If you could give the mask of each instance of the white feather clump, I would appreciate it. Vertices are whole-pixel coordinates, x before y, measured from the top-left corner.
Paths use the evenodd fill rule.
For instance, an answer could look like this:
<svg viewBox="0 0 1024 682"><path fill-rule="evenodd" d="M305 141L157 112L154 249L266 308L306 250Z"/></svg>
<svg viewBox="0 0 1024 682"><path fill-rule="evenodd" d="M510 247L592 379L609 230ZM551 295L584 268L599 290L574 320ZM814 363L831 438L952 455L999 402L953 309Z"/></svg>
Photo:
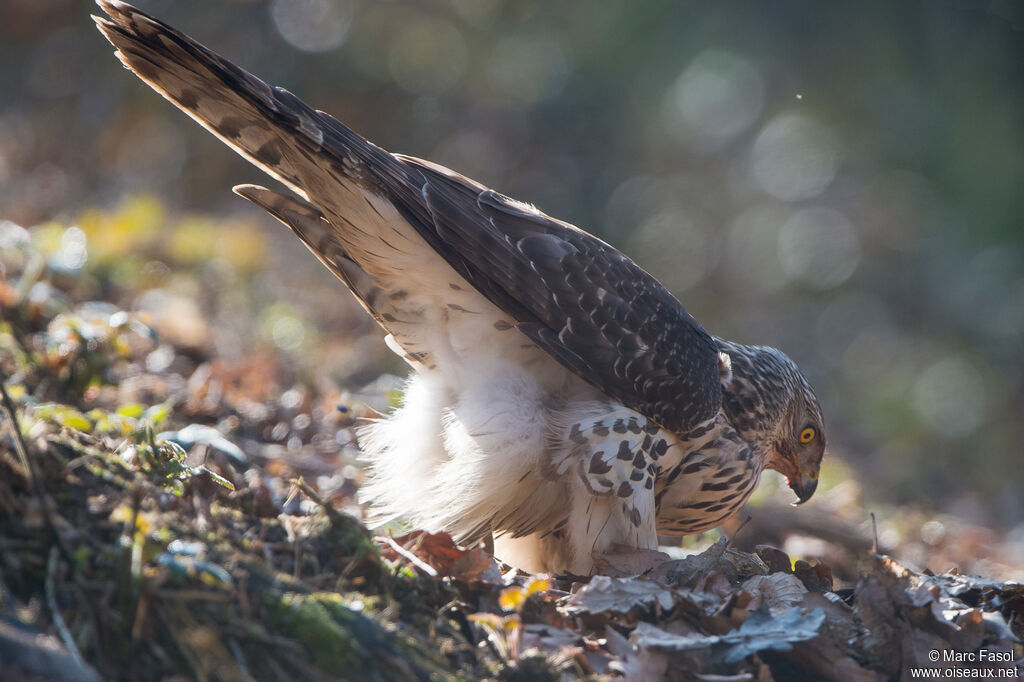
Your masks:
<svg viewBox="0 0 1024 682"><path fill-rule="evenodd" d="M458 393L440 373L424 371L414 374L407 383L401 406L389 417L375 421L359 430L359 440L372 469L371 481L363 492L373 503L380 522L400 517L431 531L444 530L461 539L476 540L491 528L479 525L502 515L502 510L517 506L534 491L526 483L541 467L546 448L547 413L545 392L531 375L512 365L495 363L485 372L477 372Z"/></svg>
<svg viewBox="0 0 1024 682"><path fill-rule="evenodd" d="M616 495L595 496L584 471L590 450L568 438L571 427L636 414L606 399L596 400L596 391L545 358L537 363L514 364L489 358L476 367L464 362L456 376L422 368L408 380L401 405L393 414L362 427L357 434L372 471L363 495L372 505L374 524L401 518L422 529L448 532L461 542L475 542L495 532L495 554L508 563L532 572L555 570L586 574L593 570L593 553L610 550L616 543L654 548L653 509L644 509L645 523L639 528L632 526ZM559 526L562 533L549 532Z"/></svg>

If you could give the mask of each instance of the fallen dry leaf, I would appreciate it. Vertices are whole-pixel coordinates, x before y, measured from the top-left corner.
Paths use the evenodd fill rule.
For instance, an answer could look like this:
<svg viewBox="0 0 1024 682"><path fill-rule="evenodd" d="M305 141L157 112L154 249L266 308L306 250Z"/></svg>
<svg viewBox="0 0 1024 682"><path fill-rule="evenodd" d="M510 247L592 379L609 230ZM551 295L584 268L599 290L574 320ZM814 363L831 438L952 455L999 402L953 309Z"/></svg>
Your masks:
<svg viewBox="0 0 1024 682"><path fill-rule="evenodd" d="M768 609L763 607L755 612L737 629L724 635L705 635L698 633L675 635L659 627L645 623L639 623L631 638L631 643L639 649L652 648L669 651L711 650L713 658L728 664L737 663L751 655L764 650L789 651L793 643L814 639L824 622L825 612L818 608L806 615L798 608L791 609L777 617L773 616Z"/></svg>
<svg viewBox="0 0 1024 682"><path fill-rule="evenodd" d="M818 592L831 592L833 589L833 578L831 570L828 566L820 562L812 564L806 561L798 560L794 564L793 572L809 591Z"/></svg>
<svg viewBox="0 0 1024 682"><path fill-rule="evenodd" d="M774 615L780 615L796 605L802 602L808 590L798 578L788 573L775 573L770 575L756 576L750 578L742 584L743 589L750 593L753 598L748 607L751 612L763 607L767 607Z"/></svg>
<svg viewBox="0 0 1024 682"><path fill-rule="evenodd" d="M601 627L611 621L628 625L636 623L641 618L657 618L681 605L693 610L697 609L696 604L676 591L658 583L646 580L614 578L606 576L594 576L587 585L566 599L559 609L563 615L579 619L589 628Z"/></svg>
<svg viewBox="0 0 1024 682"><path fill-rule="evenodd" d="M414 531L407 534L390 539L392 543L403 549L434 570L436 575L454 577L468 582L483 581L492 584L500 584L501 576L494 558L482 548L466 548L458 546L447 533L431 533L424 531ZM386 543L381 550L384 558L394 561L400 558L411 559L408 555L401 553L390 543Z"/></svg>
<svg viewBox="0 0 1024 682"><path fill-rule="evenodd" d="M671 561L671 557L666 553L655 550L639 549L620 546L616 546L609 552L593 555L595 560L596 573L613 577L629 577L643 575L665 563Z"/></svg>
<svg viewBox="0 0 1024 682"><path fill-rule="evenodd" d="M727 547L727 538L722 538L713 545L703 552L677 560L667 561L654 568L647 576L651 579L672 586L689 587L700 578L723 566L722 559ZM724 564L731 568L731 564Z"/></svg>

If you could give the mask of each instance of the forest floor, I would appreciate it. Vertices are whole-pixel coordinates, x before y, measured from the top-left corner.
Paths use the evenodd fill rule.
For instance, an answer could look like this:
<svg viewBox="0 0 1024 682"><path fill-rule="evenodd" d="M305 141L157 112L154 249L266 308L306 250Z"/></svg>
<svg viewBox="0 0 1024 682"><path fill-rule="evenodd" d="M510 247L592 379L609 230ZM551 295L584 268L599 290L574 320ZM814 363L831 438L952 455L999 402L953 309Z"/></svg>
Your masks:
<svg viewBox="0 0 1024 682"><path fill-rule="evenodd" d="M754 511L748 527L729 533L782 545L783 527L799 523L805 543L825 543L816 560L768 544L744 545L722 536L685 549L604 555L602 576L530 576L500 565L481 547L458 547L446 536L399 529L367 531L355 498L361 476L352 425L395 401L395 385L377 380L370 391L332 392L289 375L264 351L225 361L208 345L190 342L197 322L185 312L171 323L125 305L153 274L122 278L109 266L66 268L78 235L65 227L51 235L0 222L0 680L378 680L475 679L868 680L1020 676L1024 669L1024 584L910 567L878 550L878 533L823 515L803 515L769 506ZM964 526L956 531L961 543L984 532Z"/></svg>

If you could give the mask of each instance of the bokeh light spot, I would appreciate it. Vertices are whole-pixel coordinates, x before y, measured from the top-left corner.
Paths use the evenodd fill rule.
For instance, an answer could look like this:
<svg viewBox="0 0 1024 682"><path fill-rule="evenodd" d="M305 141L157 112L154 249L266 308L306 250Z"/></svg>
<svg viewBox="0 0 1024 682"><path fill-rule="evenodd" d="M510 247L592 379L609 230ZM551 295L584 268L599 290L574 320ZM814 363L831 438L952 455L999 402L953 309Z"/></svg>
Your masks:
<svg viewBox="0 0 1024 682"><path fill-rule="evenodd" d="M765 126L754 143L751 158L751 171L756 182L766 193L790 202L818 196L833 181L838 168L840 153L838 141L826 127L810 118L797 114L784 114L775 118Z"/></svg>
<svg viewBox="0 0 1024 682"><path fill-rule="evenodd" d="M728 51L711 49L697 55L678 79L670 91L670 124L673 131L697 142L698 146L715 146L734 137L745 130L755 121L761 110L763 100L764 84L758 72L744 59Z"/></svg>
<svg viewBox="0 0 1024 682"><path fill-rule="evenodd" d="M13 222L6 220L0 220L0 250L7 249L24 248L30 244L31 240L29 231Z"/></svg>
<svg viewBox="0 0 1024 682"><path fill-rule="evenodd" d="M353 10L349 0L275 0L270 7L271 16L278 31L285 40L299 49L309 52L323 52L339 47L345 40L352 20Z"/></svg>
<svg viewBox="0 0 1024 682"><path fill-rule="evenodd" d="M280 317L274 324L272 330L272 336L276 345L284 350L294 350L300 347L305 337L305 333L304 326L301 321L293 317Z"/></svg>
<svg viewBox="0 0 1024 682"><path fill-rule="evenodd" d="M832 208L807 208L794 213L779 231L779 258L786 275L791 279L818 289L829 289L845 282L854 272L860 259L861 252L859 239L854 227L844 215Z"/></svg>
<svg viewBox="0 0 1024 682"><path fill-rule="evenodd" d="M937 519L933 519L922 524L921 529L921 537L922 541L929 545L937 545L945 539L946 535L946 529L942 522Z"/></svg>
<svg viewBox="0 0 1024 682"><path fill-rule="evenodd" d="M77 271L84 266L88 258L87 239L83 230L75 225L65 230L61 238L61 244L59 250L53 255L52 264L55 268L67 271Z"/></svg>
<svg viewBox="0 0 1024 682"><path fill-rule="evenodd" d="M692 288L708 276L716 267L719 255L716 241L708 225L696 215L677 206L669 206L640 225L632 236L630 250L640 262L670 290L677 293Z"/></svg>

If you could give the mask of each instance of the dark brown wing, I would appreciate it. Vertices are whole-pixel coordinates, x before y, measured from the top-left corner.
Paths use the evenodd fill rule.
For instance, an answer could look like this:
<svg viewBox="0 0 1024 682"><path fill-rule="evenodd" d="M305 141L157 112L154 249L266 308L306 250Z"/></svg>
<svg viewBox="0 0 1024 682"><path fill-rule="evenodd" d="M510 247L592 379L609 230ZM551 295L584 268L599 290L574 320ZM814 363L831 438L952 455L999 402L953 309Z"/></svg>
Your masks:
<svg viewBox="0 0 1024 682"><path fill-rule="evenodd" d="M436 250L451 263L465 268L463 276L490 300L518 321L518 328L562 364L619 401L674 432L685 432L716 414L721 400L717 347L710 336L657 280L620 252L590 234L468 180L440 166L408 157L399 157L424 173L422 196L433 222L416 224L418 230L429 231Z"/></svg>
<svg viewBox="0 0 1024 682"><path fill-rule="evenodd" d="M355 184L388 199L431 248L476 289L517 321L518 328L560 363L617 400L673 431L684 432L714 416L721 402L717 348L711 338L664 287L621 253L589 234L496 193L445 168L421 160L390 154L369 142L327 114L313 110L289 92L272 87L170 27L121 1L97 0L113 21L98 18L100 29L117 48L122 61L151 86L249 160L306 197L313 206L284 206L286 222L299 220L308 233L360 228L355 224L315 215L316 206L334 216L333 188ZM341 266L325 254L320 257L331 268ZM305 238L315 253L318 239ZM247 198L268 199L261 192Z"/></svg>

